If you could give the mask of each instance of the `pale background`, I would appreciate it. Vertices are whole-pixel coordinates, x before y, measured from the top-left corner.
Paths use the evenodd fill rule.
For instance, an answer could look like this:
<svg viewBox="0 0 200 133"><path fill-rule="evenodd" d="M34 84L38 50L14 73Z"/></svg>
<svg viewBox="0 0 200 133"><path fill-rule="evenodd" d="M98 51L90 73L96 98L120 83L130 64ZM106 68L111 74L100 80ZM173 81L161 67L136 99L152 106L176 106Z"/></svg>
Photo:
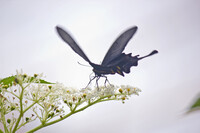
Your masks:
<svg viewBox="0 0 200 133"><path fill-rule="evenodd" d="M131 97L124 105L120 102L110 102L98 104L59 123L38 131L36 133L52 133L56 132L63 133L120 133L124 132L129 133L200 133L200 112L195 112L191 114L187 115L185 113L193 101L200 92L200 65L199 61L200 53L200 0L194 0L103 0L99 1L91 0L36 0L32 1L24 0L0 0L0 72L0 78L7 77L21 69L27 74L40 73L44 73L47 81L64 83L67 86L71 86L79 88L84 87L88 81L88 77L91 72L91 68L79 65L77 61L87 65L85 61L71 50L58 36L55 30L55 25L61 25L71 33L86 53L90 60L96 63L100 63L111 44L121 32L130 27L136 25L139 27L138 31L125 49L126 53L132 52L135 56L136 54L145 55L155 49L159 50L159 54L140 61L138 67L132 67L131 73L123 77L117 75L113 76L109 76L110 82L117 85L126 84L138 87L142 89L140 96ZM23 130L26 131L36 125L29 125Z"/></svg>

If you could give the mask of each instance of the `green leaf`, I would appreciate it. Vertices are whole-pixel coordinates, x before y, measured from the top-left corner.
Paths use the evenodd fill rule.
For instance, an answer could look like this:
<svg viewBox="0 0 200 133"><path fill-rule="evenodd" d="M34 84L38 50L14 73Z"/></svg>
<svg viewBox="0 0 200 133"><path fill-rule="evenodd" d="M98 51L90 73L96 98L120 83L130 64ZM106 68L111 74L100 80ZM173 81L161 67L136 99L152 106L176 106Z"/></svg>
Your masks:
<svg viewBox="0 0 200 133"><path fill-rule="evenodd" d="M39 82L36 83L49 84L56 84L54 83L53 83L46 81L42 79L39 79ZM35 80L35 77L31 77L31 82L34 78Z"/></svg>
<svg viewBox="0 0 200 133"><path fill-rule="evenodd" d="M12 85L12 83L15 79L16 76L12 76L5 78L1 80L0 79L0 84L6 85L10 86L8 85Z"/></svg>
<svg viewBox="0 0 200 133"><path fill-rule="evenodd" d="M47 84L56 84L54 83L53 83L40 79L40 83Z"/></svg>
<svg viewBox="0 0 200 133"><path fill-rule="evenodd" d="M16 75L15 76L11 76L3 79L1 81L0 79L0 84L11 86L13 85L11 84L15 81ZM53 84L55 83L48 82L42 79L39 79L40 82L37 83L48 84ZM31 77L31 81L30 79L31 82L34 78L35 80L35 77Z"/></svg>
<svg viewBox="0 0 200 133"><path fill-rule="evenodd" d="M191 107L191 109L197 108L200 107L200 96L194 103Z"/></svg>

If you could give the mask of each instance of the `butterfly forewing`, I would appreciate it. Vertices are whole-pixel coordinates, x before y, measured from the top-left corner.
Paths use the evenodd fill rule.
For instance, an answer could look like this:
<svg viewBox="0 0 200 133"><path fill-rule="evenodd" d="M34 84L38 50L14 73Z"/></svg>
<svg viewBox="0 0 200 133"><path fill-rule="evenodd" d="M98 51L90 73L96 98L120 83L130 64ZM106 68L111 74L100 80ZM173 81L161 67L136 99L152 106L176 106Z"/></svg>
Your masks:
<svg viewBox="0 0 200 133"><path fill-rule="evenodd" d="M107 66L112 60L118 57L122 53L130 39L131 39L137 30L137 29L136 25L135 27L133 27L127 30L119 36L111 46L105 56L103 60L101 65L103 66Z"/></svg>
<svg viewBox="0 0 200 133"><path fill-rule="evenodd" d="M71 36L71 35L61 28L57 26L56 27L57 31L59 35L72 49L79 55L88 62L90 63L90 61L88 57L87 57L83 51L78 45L75 41Z"/></svg>

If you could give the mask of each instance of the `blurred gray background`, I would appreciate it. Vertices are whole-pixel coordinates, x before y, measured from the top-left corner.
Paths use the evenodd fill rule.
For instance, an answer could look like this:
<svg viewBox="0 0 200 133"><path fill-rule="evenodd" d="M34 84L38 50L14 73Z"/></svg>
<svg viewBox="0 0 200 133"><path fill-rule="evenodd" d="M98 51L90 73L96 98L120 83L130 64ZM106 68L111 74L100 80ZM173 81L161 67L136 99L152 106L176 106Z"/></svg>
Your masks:
<svg viewBox="0 0 200 133"><path fill-rule="evenodd" d="M92 62L100 63L108 49L118 35L128 28L135 25L139 27L138 31L125 49L126 54L132 51L133 55L145 55L155 49L159 50L159 54L153 56L145 59L139 62L139 67L131 67L131 73L123 77L117 75L108 77L111 83L118 85L124 84L139 87L142 91L139 96L133 96L124 104L115 101L98 104L87 109L59 123L46 128L41 129L36 133L52 133L56 132L65 133L103 133L119 133L123 132L130 133L200 133L200 112L196 112L186 115L185 113L200 92L200 64L199 60L200 54L200 0L106 0L97 1L93 0L42 0L36 0L32 1L22 0L0 0L0 59L0 79L15 74L16 70L22 69L26 74L44 73L47 81L64 83L67 86L82 88L88 83L92 68L81 66L77 62L88 65L83 59L73 52L71 48L60 39L55 31L55 26L60 25L69 31L81 46ZM35 123L26 126L21 132L27 131L39 123Z"/></svg>

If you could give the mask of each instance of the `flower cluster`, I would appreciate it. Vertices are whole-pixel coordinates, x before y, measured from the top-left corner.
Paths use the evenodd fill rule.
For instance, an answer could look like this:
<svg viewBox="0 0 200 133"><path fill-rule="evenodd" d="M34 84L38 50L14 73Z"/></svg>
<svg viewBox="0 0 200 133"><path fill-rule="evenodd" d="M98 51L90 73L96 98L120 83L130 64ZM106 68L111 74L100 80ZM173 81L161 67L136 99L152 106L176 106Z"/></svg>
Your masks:
<svg viewBox="0 0 200 133"><path fill-rule="evenodd" d="M94 89L88 88L86 88L79 90L71 88L63 88L63 93L62 97L65 104L66 103L72 109L78 105L79 105L85 102L89 104L97 101L99 102L103 101L114 100L122 100L124 103L124 100L128 99L128 96L135 95L139 95L140 89L130 86L123 86L125 85L119 86L110 85L108 86L99 86L99 87Z"/></svg>
<svg viewBox="0 0 200 133"><path fill-rule="evenodd" d="M1 113L0 122L3 123L5 132L15 132L23 126L28 123L38 118L42 124L29 132L35 131L45 126L53 124L62 120L95 104L106 101L115 100L121 100L124 104L124 102L129 96L134 95L138 95L141 90L137 88L130 86L116 86L112 85L104 86L100 86L96 88L90 89L92 88L77 89L66 87L60 83L50 83L42 80L42 74L34 74L34 76L29 76L21 72L17 72L17 75L4 79L0 81L0 109ZM26 113L31 111L32 114L28 113ZM13 115L7 115L11 113ZM58 119L51 119L56 118Z"/></svg>

